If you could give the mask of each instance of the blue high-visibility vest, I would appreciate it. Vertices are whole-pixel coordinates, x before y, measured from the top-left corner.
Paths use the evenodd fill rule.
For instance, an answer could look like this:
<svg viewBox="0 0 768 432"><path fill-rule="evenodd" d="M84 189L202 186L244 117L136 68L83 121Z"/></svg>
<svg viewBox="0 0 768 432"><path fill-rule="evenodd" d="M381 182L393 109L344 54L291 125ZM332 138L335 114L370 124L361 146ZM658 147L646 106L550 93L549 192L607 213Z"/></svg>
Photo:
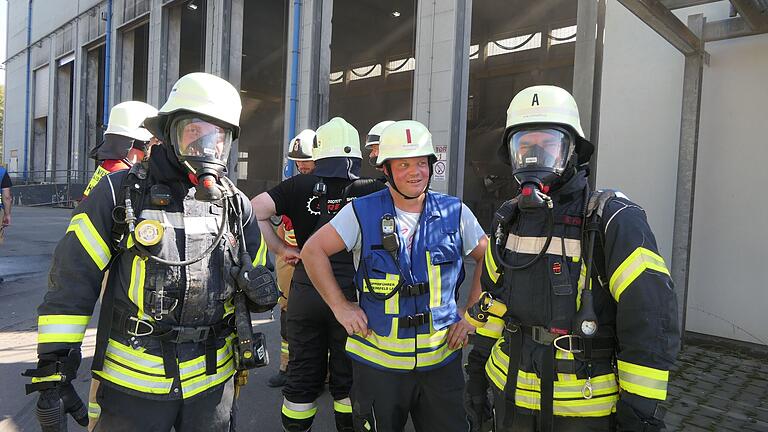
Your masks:
<svg viewBox="0 0 768 432"><path fill-rule="evenodd" d="M401 371L436 369L454 359L461 351L450 350L447 345L448 326L460 320L456 304L457 290L464 278L460 225L462 205L458 198L428 191L424 209L420 217L409 254L400 239L398 261L383 248L381 220L386 213L396 217L394 204L388 188L370 195L356 199L352 203L361 231L361 253L355 280L360 296L360 306L367 315L369 329L373 332L366 338L356 334L347 339L346 349L351 358L379 369ZM397 290L389 299L381 299Z"/></svg>

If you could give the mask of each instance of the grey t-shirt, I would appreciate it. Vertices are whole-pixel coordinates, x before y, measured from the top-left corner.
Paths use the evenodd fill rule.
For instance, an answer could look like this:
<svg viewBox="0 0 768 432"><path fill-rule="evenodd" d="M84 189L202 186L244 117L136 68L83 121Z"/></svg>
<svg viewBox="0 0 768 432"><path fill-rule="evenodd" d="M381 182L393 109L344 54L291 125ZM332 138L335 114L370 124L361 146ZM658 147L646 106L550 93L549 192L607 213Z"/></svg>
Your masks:
<svg viewBox="0 0 768 432"><path fill-rule="evenodd" d="M329 222L344 241L347 251L353 252L355 267L358 267L361 245L360 227L352 205L347 205ZM463 246L463 255L468 255L475 249L485 233L472 212L466 205L462 203L460 230ZM396 220L401 244L406 244L406 253L410 253L410 247L417 229L420 213L406 212L396 208Z"/></svg>

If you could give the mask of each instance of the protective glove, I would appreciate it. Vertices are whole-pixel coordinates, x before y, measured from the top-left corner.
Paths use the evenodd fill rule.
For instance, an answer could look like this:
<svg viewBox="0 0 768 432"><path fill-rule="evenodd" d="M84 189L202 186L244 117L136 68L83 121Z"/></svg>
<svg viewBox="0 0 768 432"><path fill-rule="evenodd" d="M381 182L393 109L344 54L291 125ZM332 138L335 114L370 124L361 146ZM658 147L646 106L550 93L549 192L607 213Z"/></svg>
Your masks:
<svg viewBox="0 0 768 432"><path fill-rule="evenodd" d="M38 390L39 396L36 409L36 413L43 432L58 432L67 430L66 413L70 414L78 424L84 427L88 425L88 416L87 409L70 382L75 378L81 359L80 351L72 349L67 351L61 351L40 355L37 369L26 370L22 375L32 377L32 383L26 385L26 395Z"/></svg>
<svg viewBox="0 0 768 432"><path fill-rule="evenodd" d="M654 408L645 414L641 414L622 397L617 403L616 410L616 414L617 432L659 432L665 429L665 425L663 419L665 411L655 402L653 402Z"/></svg>
<svg viewBox="0 0 768 432"><path fill-rule="evenodd" d="M240 259L241 265L240 267L233 266L230 271L233 278L235 279L239 289L243 291L246 297L249 310L256 313L265 312L271 310L277 305L280 294L274 278L272 274L266 267L262 266L253 267L250 258L247 254L242 254Z"/></svg>

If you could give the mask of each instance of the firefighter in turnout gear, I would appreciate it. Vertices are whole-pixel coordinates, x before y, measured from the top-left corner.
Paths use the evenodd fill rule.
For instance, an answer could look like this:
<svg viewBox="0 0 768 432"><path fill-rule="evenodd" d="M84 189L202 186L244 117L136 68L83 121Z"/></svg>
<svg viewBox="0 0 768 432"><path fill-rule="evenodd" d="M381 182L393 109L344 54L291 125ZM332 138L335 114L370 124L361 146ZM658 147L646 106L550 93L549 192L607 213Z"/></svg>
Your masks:
<svg viewBox="0 0 768 432"><path fill-rule="evenodd" d="M472 305L480 293L480 269L487 242L485 234L472 213L458 198L427 190L436 158L430 132L421 123L409 120L396 122L382 131L377 160L389 180L387 189L356 199L306 243L301 255L314 283L347 333L346 351L353 361L354 378L351 396L356 431L402 432L410 413L416 431L467 431L462 401L464 379L461 369L461 348L474 328L462 318L463 310L457 306L459 287L464 278L463 258L470 255L478 264L473 279L468 303ZM354 253L356 270L354 283L360 297L359 304L345 295L330 270L329 257L344 250Z"/></svg>
<svg viewBox="0 0 768 432"><path fill-rule="evenodd" d="M270 377L267 384L271 387L283 387L287 381L287 368L289 356L289 347L286 335L287 331L287 308L291 282L295 266L299 261L294 258L278 259L275 265L280 296L279 303L281 309L280 322L281 344L280 364L278 373ZM289 150L287 158L295 163L298 174L311 174L315 167L315 163L312 154L312 148L315 136L315 132L310 129L305 129L289 142ZM293 223L289 217L282 215L280 224L277 229L277 236L288 246L297 248L296 238Z"/></svg>
<svg viewBox="0 0 768 432"><path fill-rule="evenodd" d="M90 151L90 157L100 162L99 166L90 181L83 194L84 199L104 175L120 170L128 169L136 163L142 161L149 156L150 147L158 141L141 125L146 118L156 116L158 111L151 105L138 101L127 101L115 105L110 112L109 123L105 132L103 141Z"/></svg>
<svg viewBox="0 0 768 432"><path fill-rule="evenodd" d="M298 260L300 250L311 235L330 220L349 201L370 192L370 188L378 183L358 179L362 159L358 131L343 119L336 117L317 129L313 147L315 169L312 174L301 174L288 179L253 199L252 204L269 247L281 259ZM288 378L283 390L284 400L281 408L283 429L288 432L310 431L318 406L316 401L322 392L326 376L329 371L329 390L334 400L333 407L337 430L343 432L352 431L352 409L349 397L352 375L350 360L344 353L345 331L325 304L310 280L303 262L299 261L294 270L288 302L287 337L289 348ZM351 254L339 254L333 259L332 270L350 300L356 297L353 283L354 271ZM268 228L269 218L276 214L285 215L292 219L298 247L287 246Z"/></svg>
<svg viewBox="0 0 768 432"><path fill-rule="evenodd" d="M470 357L470 362L481 362L493 385L496 431L658 431L664 428L662 402L666 400L669 372L679 350L680 331L678 326L676 298L668 268L660 254L642 208L617 191L590 191L585 166L594 150L581 129L576 102L568 92L555 86L535 86L520 91L510 103L500 157L511 165L513 176L520 185L520 195L505 203L495 214L490 243L483 268L481 302L466 313L481 327L486 320L496 332L500 318L504 324L501 338L495 343L487 360Z"/></svg>
<svg viewBox="0 0 768 432"><path fill-rule="evenodd" d="M267 268L267 249L246 197L223 175L232 140L238 138L241 103L238 91L226 81L209 74L195 73L179 78L158 115L144 121L148 129L161 140L148 161L106 176L74 212L66 234L55 249L49 280L49 290L38 310L38 368L24 373L33 378L26 391L40 391L37 414L44 431L60 430L68 411L84 426L90 417L95 431L234 431L234 372L267 364L263 335L251 331L249 309L259 312L271 309L277 302L277 288ZM100 382L94 403L89 403L88 414L71 386L80 362L80 346L101 290L105 270L110 269L102 300L92 368L93 377Z"/></svg>

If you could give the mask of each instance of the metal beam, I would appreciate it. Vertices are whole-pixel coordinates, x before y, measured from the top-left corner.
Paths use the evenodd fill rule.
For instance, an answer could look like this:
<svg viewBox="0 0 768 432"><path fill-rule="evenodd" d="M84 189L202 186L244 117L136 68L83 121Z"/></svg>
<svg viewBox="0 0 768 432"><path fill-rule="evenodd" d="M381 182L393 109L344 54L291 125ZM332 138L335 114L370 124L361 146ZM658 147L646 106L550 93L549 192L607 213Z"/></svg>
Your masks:
<svg viewBox="0 0 768 432"><path fill-rule="evenodd" d="M692 228L694 209L698 142L700 118L704 55L700 52L685 56L678 164L671 266L671 275L674 282L678 301L678 310L681 333L685 331L691 249ZM702 14L688 16L688 27L696 34L701 34L706 20Z"/></svg>
<svg viewBox="0 0 768 432"><path fill-rule="evenodd" d="M762 16L760 10L755 5L752 0L730 0L731 4L735 7L739 14L746 22L752 30L759 30L766 26L766 17Z"/></svg>
<svg viewBox="0 0 768 432"><path fill-rule="evenodd" d="M662 0L661 3L670 10L688 7L701 5L715 2L720 0Z"/></svg>
<svg viewBox="0 0 768 432"><path fill-rule="evenodd" d="M700 38L698 37L658 0L620 0L618 1L666 40L686 56L703 51L703 45Z"/></svg>
<svg viewBox="0 0 768 432"><path fill-rule="evenodd" d="M711 42L735 38L754 35L768 32L768 28L764 28L756 30L750 28L745 19L741 17L736 17L712 22L707 22L704 27L703 38L705 42Z"/></svg>

